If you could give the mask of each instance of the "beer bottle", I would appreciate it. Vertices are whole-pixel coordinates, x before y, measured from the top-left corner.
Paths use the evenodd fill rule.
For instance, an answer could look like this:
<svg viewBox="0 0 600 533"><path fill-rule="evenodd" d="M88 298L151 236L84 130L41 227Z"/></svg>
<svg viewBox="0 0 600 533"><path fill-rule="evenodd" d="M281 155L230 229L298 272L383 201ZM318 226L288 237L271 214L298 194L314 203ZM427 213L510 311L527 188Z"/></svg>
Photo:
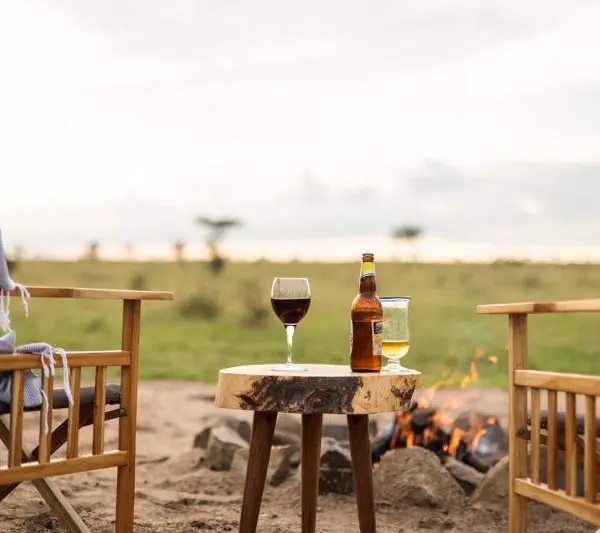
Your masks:
<svg viewBox="0 0 600 533"><path fill-rule="evenodd" d="M382 364L383 311L381 303L376 293L376 280L374 258L373 253L363 253L359 281L359 292L352 302L351 309L351 370L355 372L380 372Z"/></svg>

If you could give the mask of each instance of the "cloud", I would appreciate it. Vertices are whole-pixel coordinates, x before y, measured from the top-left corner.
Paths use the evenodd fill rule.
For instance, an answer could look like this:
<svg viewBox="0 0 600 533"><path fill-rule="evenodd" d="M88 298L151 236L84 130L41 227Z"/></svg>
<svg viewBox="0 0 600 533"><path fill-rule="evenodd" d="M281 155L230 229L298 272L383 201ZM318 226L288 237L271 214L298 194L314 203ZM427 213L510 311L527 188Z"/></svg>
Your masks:
<svg viewBox="0 0 600 533"><path fill-rule="evenodd" d="M337 76L343 70L359 72L384 67L421 67L466 57L507 41L544 31L563 21L581 2L556 1L551 9L543 2L533 1L516 9L505 2L464 0L452 3L424 0L420 2L383 0L375 7L356 0L310 0L300 3L233 0L218 2L183 0L167 4L158 0L109 0L92 4L69 0L52 0L41 3L64 15L77 28L100 36L109 52L122 57L196 61L199 69L211 62L215 65L235 65L235 69L286 62L303 64L301 75L326 75L331 68ZM318 61L330 58L327 69ZM312 66L307 60L317 60Z"/></svg>
<svg viewBox="0 0 600 533"><path fill-rule="evenodd" d="M517 199L517 205L527 214L531 216L535 216L539 214L542 209L542 206L540 202L534 198L527 197Z"/></svg>
<svg viewBox="0 0 600 533"><path fill-rule="evenodd" d="M539 126L550 130L559 131L565 135L585 131L597 136L600 130L600 74L597 81L592 83L573 83L556 88L555 87L514 99L505 105L510 106L513 111L529 115Z"/></svg>
<svg viewBox="0 0 600 533"><path fill-rule="evenodd" d="M392 227L408 222L424 225L429 233L448 238L537 241L593 238L598 226L598 148L600 67L595 55L600 42L600 9L596 2L571 0L518 2L467 0L381 0L375 6L356 0L290 2L230 0L216 2L185 0L174 2L122 0L88 3L72 0L39 0L33 4L10 3L10 15L0 20L0 44L9 51L0 101L1 181L10 180L17 196L36 206L52 205L57 210L43 230L61 240L97 232L100 239L171 239L172 233L197 230L185 222L197 211L241 217L248 222L239 234L251 238L387 234ZM3 210L3 222L22 225L21 206L14 204ZM132 193L145 191L132 213L118 208ZM112 224L97 225L108 212Z"/></svg>
<svg viewBox="0 0 600 533"><path fill-rule="evenodd" d="M416 168L408 173L408 175L405 179L409 189L418 195L425 194L432 194L453 193L461 190L468 184L465 177L456 167L435 159L428 159Z"/></svg>

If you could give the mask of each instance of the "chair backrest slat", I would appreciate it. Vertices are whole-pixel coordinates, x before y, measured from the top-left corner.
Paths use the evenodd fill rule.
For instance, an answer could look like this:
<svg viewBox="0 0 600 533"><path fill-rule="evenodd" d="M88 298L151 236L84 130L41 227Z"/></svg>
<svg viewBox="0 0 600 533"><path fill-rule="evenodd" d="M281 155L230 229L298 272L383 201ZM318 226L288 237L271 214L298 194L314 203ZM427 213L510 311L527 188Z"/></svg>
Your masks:
<svg viewBox="0 0 600 533"><path fill-rule="evenodd" d="M106 366L97 366L95 373L95 393L93 427L93 436L92 453L95 455L102 454L104 450L104 430L105 426L104 422L106 385Z"/></svg>
<svg viewBox="0 0 600 533"><path fill-rule="evenodd" d="M539 484L540 482L540 442L541 438L540 425L541 420L540 413L541 396L539 388L533 388L531 392L531 478L534 483Z"/></svg>
<svg viewBox="0 0 600 533"><path fill-rule="evenodd" d="M600 487L597 486L598 463L597 454L597 437L598 433L596 415L596 397L588 394L585 398L585 412L584 416L585 422L585 432L584 436L585 442L584 452L585 492L585 500L593 504L596 500L596 496Z"/></svg>
<svg viewBox="0 0 600 533"><path fill-rule="evenodd" d="M23 418L24 411L23 407L24 403L24 370L16 370L12 372L11 395L10 430L10 441L8 453L8 463L9 467L17 467L21 465L22 452Z"/></svg>
<svg viewBox="0 0 600 533"><path fill-rule="evenodd" d="M575 497L577 494L577 446L576 439L577 435L576 430L576 395L571 392L565 393L566 399L565 424L565 487L567 495Z"/></svg>
<svg viewBox="0 0 600 533"><path fill-rule="evenodd" d="M38 462L41 464L49 462L51 453L51 439L53 415L53 408L52 404L54 381L54 377L50 375L47 377L42 375L43 390L47 401L45 402L47 406L46 412L44 414L44 408L40 409L39 421L40 419L39 430Z"/></svg>
<svg viewBox="0 0 600 533"><path fill-rule="evenodd" d="M550 489L555 490L558 488L558 475L557 471L558 457L558 394L556 390L548 390L547 395L547 400L548 406L547 411L548 415L547 432L548 478L547 483Z"/></svg>
<svg viewBox="0 0 600 533"><path fill-rule="evenodd" d="M67 436L67 443L66 458L76 458L79 454L79 425L81 402L80 396L81 380L81 367L70 367L70 385L73 401L72 405L69 406Z"/></svg>

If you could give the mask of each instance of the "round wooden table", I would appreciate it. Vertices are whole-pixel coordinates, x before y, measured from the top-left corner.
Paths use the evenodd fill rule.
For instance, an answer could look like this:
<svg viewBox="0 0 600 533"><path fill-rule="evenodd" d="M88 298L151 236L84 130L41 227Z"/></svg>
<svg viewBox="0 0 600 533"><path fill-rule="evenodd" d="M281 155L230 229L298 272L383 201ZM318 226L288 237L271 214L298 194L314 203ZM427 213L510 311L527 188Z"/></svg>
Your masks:
<svg viewBox="0 0 600 533"><path fill-rule="evenodd" d="M258 521L277 416L279 412L302 414L302 441L301 462L302 484L302 533L315 533L322 423L322 414L346 414L347 419L360 533L375 533L376 529L368 417L370 413L393 412L408 407L420 377L420 372L409 370L398 373L353 373L347 365L302 364L308 370L293 372L272 370L275 364L241 366L220 370L214 405L222 408L252 410L254 414L239 530L240 533L255 533Z"/></svg>

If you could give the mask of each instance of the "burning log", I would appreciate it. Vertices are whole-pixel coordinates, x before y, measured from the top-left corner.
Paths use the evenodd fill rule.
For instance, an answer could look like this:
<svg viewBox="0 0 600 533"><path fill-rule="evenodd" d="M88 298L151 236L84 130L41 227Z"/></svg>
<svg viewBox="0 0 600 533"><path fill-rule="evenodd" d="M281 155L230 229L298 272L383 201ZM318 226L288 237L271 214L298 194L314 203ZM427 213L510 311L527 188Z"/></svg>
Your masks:
<svg viewBox="0 0 600 533"><path fill-rule="evenodd" d="M564 412L557 412L557 426L559 434L564 434L566 427L566 416ZM583 415L576 415L576 433L583 435L585 431L585 421ZM540 428L546 430L548 429L548 412L544 410L540 412ZM597 438L600 438L600 421L596 420L596 434ZM528 414L528 426L531 427L531 418Z"/></svg>

